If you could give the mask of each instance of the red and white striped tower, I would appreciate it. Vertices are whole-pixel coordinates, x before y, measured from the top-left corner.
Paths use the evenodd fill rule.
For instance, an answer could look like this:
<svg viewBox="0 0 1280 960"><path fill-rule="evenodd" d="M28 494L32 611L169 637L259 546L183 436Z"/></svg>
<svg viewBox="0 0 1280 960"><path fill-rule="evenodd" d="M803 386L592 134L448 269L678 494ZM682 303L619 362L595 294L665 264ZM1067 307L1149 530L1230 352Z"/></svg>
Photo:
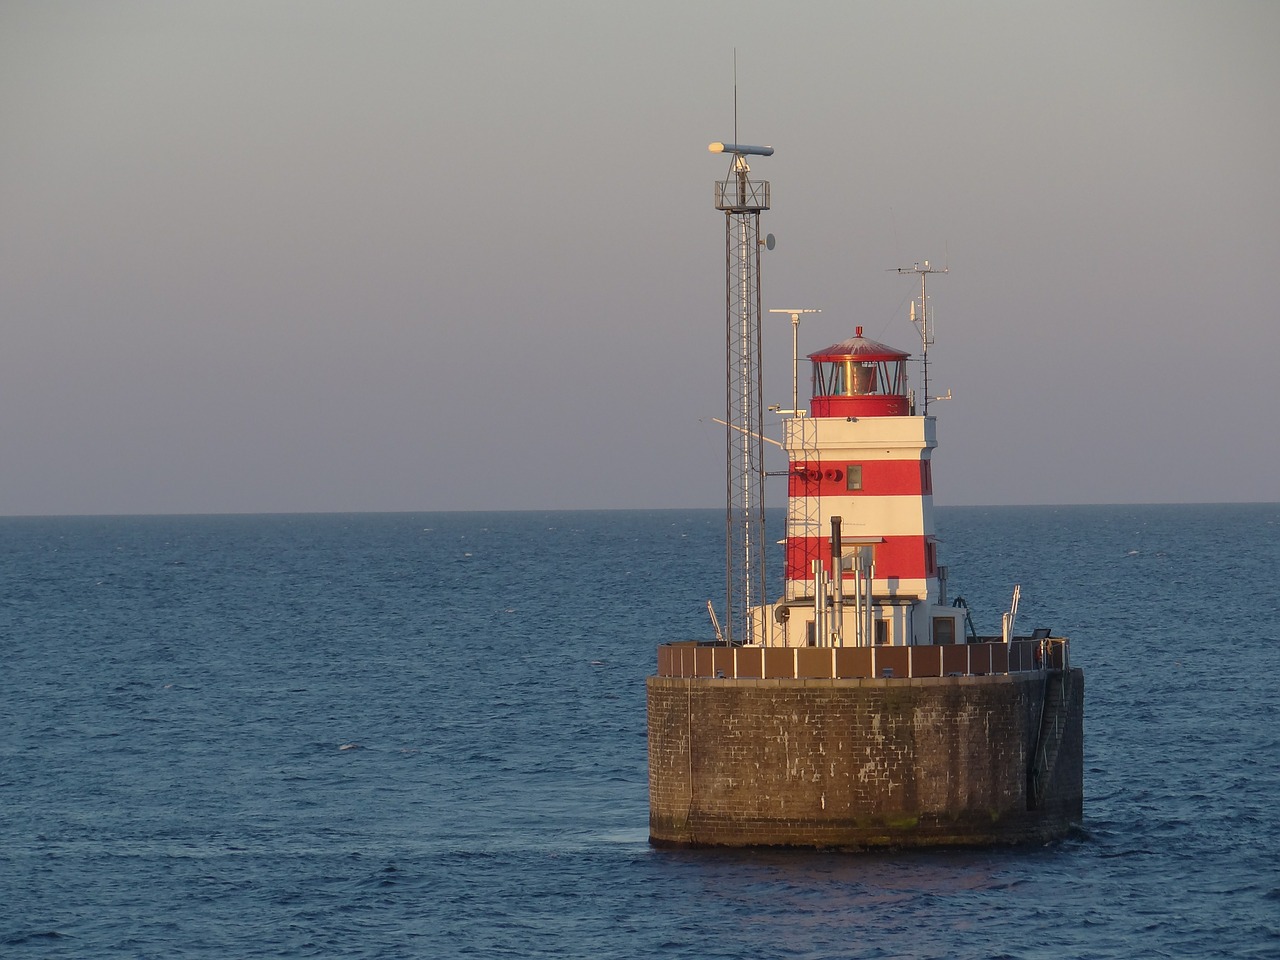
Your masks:
<svg viewBox="0 0 1280 960"><path fill-rule="evenodd" d="M853 337L809 355L813 372L813 393L808 417L800 412L785 421L785 448L789 458L785 596L773 608L787 646L850 646L949 643L957 639L962 611L948 605L937 557L932 504L931 456L936 445L934 416L916 415L906 376L907 353L865 337L860 326Z"/></svg>

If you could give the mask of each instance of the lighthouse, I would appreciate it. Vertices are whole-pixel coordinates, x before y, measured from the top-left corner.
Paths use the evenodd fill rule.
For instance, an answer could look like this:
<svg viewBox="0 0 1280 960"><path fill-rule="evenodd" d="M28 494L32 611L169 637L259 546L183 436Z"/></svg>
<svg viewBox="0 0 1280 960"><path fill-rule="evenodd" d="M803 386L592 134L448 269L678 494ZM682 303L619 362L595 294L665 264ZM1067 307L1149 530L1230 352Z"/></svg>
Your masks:
<svg viewBox="0 0 1280 960"><path fill-rule="evenodd" d="M936 445L935 419L918 411L907 382L908 353L869 338L859 326L852 337L810 354L812 393L808 412L795 410L784 423L788 499L784 597L767 611L781 627L774 634L781 645L793 647L851 647L953 644L962 634L964 609L949 605L934 532L931 458Z"/></svg>
<svg viewBox="0 0 1280 960"><path fill-rule="evenodd" d="M908 383L909 353L867 336L857 325L852 336L807 355L811 386L808 408L785 411L781 441L765 437L760 404L759 217L768 207L768 184L750 179L745 157L771 155L772 148L715 144L711 151L732 154L731 174L717 184L717 207L726 214L726 624L722 632L708 600L714 636L660 642L655 673L646 680L651 844L674 846L780 846L865 850L1045 842L1065 835L1082 816L1084 676L1070 664L1069 641L1046 628L1015 634L1019 587L998 634L978 635L961 600L950 600L934 527L932 464L937 420L929 411L929 314L927 264L898 272L920 274L922 295L911 311L921 335L921 393ZM766 439L786 452L787 514L780 590L765 577L762 446ZM807 310L791 311L794 377L799 378L798 320Z"/></svg>

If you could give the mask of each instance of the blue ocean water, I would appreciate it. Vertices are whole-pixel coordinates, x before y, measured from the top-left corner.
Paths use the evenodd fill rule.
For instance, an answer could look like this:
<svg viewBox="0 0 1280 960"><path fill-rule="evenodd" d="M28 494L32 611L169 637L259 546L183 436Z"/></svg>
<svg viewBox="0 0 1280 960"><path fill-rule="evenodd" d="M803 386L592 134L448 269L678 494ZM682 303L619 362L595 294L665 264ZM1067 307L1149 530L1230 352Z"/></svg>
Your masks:
<svg viewBox="0 0 1280 960"><path fill-rule="evenodd" d="M1014 583L1022 583L1021 628L1045 625L1073 638L1073 661L1086 669L1086 820L1078 836L1036 849L865 856L771 852L669 852L647 846L644 682L660 641L708 635L705 601L723 594L722 517L717 511L0 519L0 956L65 958L632 957L1280 957L1280 591L1280 505L948 508L938 510L942 560L982 631L996 632Z"/></svg>

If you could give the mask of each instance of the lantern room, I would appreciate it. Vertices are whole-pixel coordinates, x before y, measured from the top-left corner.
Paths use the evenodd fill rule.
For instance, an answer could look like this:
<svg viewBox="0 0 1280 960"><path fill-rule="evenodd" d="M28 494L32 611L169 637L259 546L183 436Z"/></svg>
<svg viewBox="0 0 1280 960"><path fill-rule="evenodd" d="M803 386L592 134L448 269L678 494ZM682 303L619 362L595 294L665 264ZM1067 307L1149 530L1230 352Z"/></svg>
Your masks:
<svg viewBox="0 0 1280 960"><path fill-rule="evenodd" d="M910 355L863 336L862 327L856 327L856 336L809 355L813 373L813 390L810 413L814 417L866 417L911 415L911 404L907 389L906 362Z"/></svg>

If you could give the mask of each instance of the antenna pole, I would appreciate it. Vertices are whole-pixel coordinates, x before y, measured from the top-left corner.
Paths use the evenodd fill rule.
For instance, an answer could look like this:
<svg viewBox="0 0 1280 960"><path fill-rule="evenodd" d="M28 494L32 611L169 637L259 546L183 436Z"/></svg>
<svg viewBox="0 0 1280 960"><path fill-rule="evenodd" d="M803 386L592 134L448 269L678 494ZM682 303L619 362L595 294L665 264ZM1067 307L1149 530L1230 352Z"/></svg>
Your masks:
<svg viewBox="0 0 1280 960"><path fill-rule="evenodd" d="M801 315L821 313L821 309L803 308L771 308L769 313L789 314L791 319L793 338L793 382L791 416L798 416L799 412L798 401L798 329Z"/></svg>
<svg viewBox="0 0 1280 960"><path fill-rule="evenodd" d="M738 90L736 64L736 46L733 51L733 92L734 114L734 142L738 143Z"/></svg>
<svg viewBox="0 0 1280 960"><path fill-rule="evenodd" d="M915 300L913 301L911 311L913 323L917 325L921 335L922 349L922 369L923 415L927 417L930 394L928 360L928 347L934 343L927 296L927 275L932 274L945 274L949 272L949 266L939 269L931 267L929 261L925 260L923 264L916 262L912 268L897 268L898 274L919 274L921 284L920 311L917 317Z"/></svg>

